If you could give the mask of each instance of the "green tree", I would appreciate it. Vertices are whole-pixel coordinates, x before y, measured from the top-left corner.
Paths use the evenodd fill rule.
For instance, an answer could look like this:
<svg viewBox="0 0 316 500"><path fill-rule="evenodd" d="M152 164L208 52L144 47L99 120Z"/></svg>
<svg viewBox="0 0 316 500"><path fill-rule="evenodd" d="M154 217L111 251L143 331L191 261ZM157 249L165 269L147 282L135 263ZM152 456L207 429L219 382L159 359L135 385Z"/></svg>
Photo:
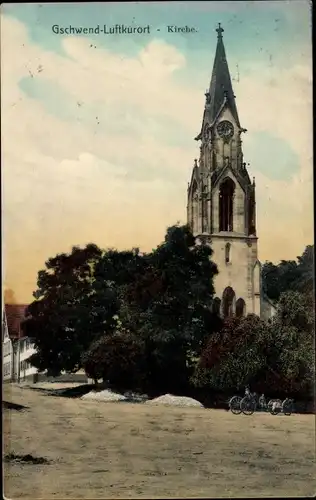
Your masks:
<svg viewBox="0 0 316 500"><path fill-rule="evenodd" d="M221 327L221 321L211 310L214 294L213 280L218 271L211 259L212 249L206 245L195 245L195 239L187 226L176 225L168 228L164 242L151 253L147 255L144 269L126 291L125 302L130 313L128 327L139 334L146 344L147 365L150 369L147 375L147 383L152 388L159 388L163 391L174 391L182 389L188 385L189 374L195 359L200 353L208 338Z"/></svg>
<svg viewBox="0 0 316 500"><path fill-rule="evenodd" d="M246 385L255 383L259 373L265 362L265 358L261 348L261 340L267 325L260 318L254 315L249 315L244 318L228 318L224 323L222 330L211 337L206 347L202 353L194 374L192 380L195 386L200 387L209 387L215 391L220 391L224 392L232 390L239 390Z"/></svg>
<svg viewBox="0 0 316 500"><path fill-rule="evenodd" d="M315 304L314 297L314 282L315 278L314 257L314 245L308 245L305 249L302 255L298 259L298 265L300 273L300 277L297 284L296 290L304 294L310 309L314 311Z"/></svg>
<svg viewBox="0 0 316 500"><path fill-rule="evenodd" d="M105 336L93 342L89 348L82 356L82 363L87 375L95 380L102 379L109 382L117 389L122 391L127 390L141 390L144 384L142 378L147 369L143 366L146 361L144 349L144 343L136 336L123 328L116 330L112 335Z"/></svg>
<svg viewBox="0 0 316 500"><path fill-rule="evenodd" d="M119 317L122 327L132 338L137 339L142 347L143 360L139 365L142 372L142 378L138 374L135 380L142 380L142 389L148 392L159 392L183 390L188 384L189 374L195 359L201 351L207 339L213 331L222 327L219 318L211 312L211 308L214 294L213 279L217 272L217 268L211 260L212 250L206 245L196 246L194 237L187 226L176 225L168 229L164 242L147 255L141 255L137 252L127 252L123 260L121 253L107 254L101 258L95 270L96 278L94 285L96 298L102 289L103 283L107 280L115 284L120 304ZM118 380L115 374L119 372L119 363L124 357L127 347L123 344L116 344L117 352L122 349L121 356L108 357L105 350L113 342L109 339L97 344L97 352L92 345L91 355L85 358L86 369L92 372L87 363L94 359L92 366L96 374L103 373L111 383Z"/></svg>
<svg viewBox="0 0 316 500"><path fill-rule="evenodd" d="M211 338L201 357L193 376L193 382L198 387L208 388L213 391L228 392L239 390L249 384L253 390L281 396L286 394L298 397L304 396L308 397L311 393L314 370L313 357L313 336L297 328L298 323L302 327L301 317L302 313L299 305L296 312L287 313L284 322L284 315L286 303L290 308L294 305L281 296L277 315L272 322L267 323L252 315L239 319L235 318L225 322L223 330ZM309 325L308 321L304 324Z"/></svg>
<svg viewBox="0 0 316 500"><path fill-rule="evenodd" d="M276 317L274 323L280 324L283 328L294 327L300 332L307 334L313 332L314 328L314 311L306 300L306 294L295 291L289 291L281 294L278 304Z"/></svg>
<svg viewBox="0 0 316 500"><path fill-rule="evenodd" d="M297 261L292 260L290 261L282 260L277 266L271 262L267 262L263 265L262 272L262 278L263 290L270 299L274 301L278 301L282 293L289 291L298 291L306 294L307 298L313 307L314 269L314 246L309 244L305 249L302 255L297 257Z"/></svg>
<svg viewBox="0 0 316 500"><path fill-rule="evenodd" d="M278 266L270 262L265 262L262 268L262 285L264 293L273 301L278 301L280 294L279 275L279 271Z"/></svg>
<svg viewBox="0 0 316 500"><path fill-rule="evenodd" d="M101 251L96 245L90 244L82 249L75 246L70 254L59 254L46 262L46 269L38 273L37 289L34 295L35 299L27 309L27 317L22 327L24 334L33 339L37 352L30 357L30 362L41 371L47 370L50 375L57 376L61 371L74 372L81 368L81 355L95 339L114 329L115 323L113 316L117 313L119 304L114 290L111 283L104 283L102 290L102 302L95 299L94 280L95 268L102 255Z"/></svg>
<svg viewBox="0 0 316 500"><path fill-rule="evenodd" d="M281 293L290 290L295 290L300 279L300 272L299 267L296 261L288 261L282 260L277 266L268 261L263 265L262 272L263 290L270 299L274 301L278 301Z"/></svg>
<svg viewBox="0 0 316 500"><path fill-rule="evenodd" d="M278 304L277 313L271 324L274 333L283 347L279 357L279 362L282 369L282 382L285 387L292 392L301 392L301 395L310 396L314 380L314 310L306 299L306 294L295 291L282 293Z"/></svg>

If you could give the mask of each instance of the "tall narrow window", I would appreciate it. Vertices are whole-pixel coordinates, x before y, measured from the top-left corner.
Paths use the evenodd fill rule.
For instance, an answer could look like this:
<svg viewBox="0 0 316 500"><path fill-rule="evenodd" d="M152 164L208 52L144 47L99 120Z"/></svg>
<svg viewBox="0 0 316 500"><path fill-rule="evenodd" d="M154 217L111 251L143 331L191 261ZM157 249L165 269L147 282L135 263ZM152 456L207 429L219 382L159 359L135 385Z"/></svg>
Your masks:
<svg viewBox="0 0 316 500"><path fill-rule="evenodd" d="M224 290L222 300L222 314L224 318L233 316L235 312L235 293L233 289L229 286Z"/></svg>
<svg viewBox="0 0 316 500"><path fill-rule="evenodd" d="M239 298L236 303L236 317L241 317L245 316L245 301L241 298Z"/></svg>
<svg viewBox="0 0 316 500"><path fill-rule="evenodd" d="M226 264L230 262L231 260L231 254L230 256L231 251L231 247L230 243L227 243L225 247L225 260Z"/></svg>
<svg viewBox="0 0 316 500"><path fill-rule="evenodd" d="M248 213L249 225L248 229L249 235L255 235L256 231L255 224L255 204L253 195L250 195L249 201L248 204Z"/></svg>
<svg viewBox="0 0 316 500"><path fill-rule="evenodd" d="M195 233L198 229L197 224L198 226L198 207L197 184L195 180L192 187L192 232Z"/></svg>
<svg viewBox="0 0 316 500"><path fill-rule="evenodd" d="M220 185L219 202L219 231L233 232L233 203L235 188L235 184L232 179L228 178Z"/></svg>

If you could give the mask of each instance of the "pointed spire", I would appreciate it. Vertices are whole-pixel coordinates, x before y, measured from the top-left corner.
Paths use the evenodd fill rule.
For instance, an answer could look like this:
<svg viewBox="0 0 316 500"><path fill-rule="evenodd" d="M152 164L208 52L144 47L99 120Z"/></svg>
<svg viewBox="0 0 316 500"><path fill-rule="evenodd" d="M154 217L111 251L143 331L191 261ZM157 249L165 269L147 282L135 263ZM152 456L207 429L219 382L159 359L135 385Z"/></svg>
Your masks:
<svg viewBox="0 0 316 500"><path fill-rule="evenodd" d="M222 34L224 31L220 24L216 30L217 34L217 45L209 93L209 100L210 120L213 121L216 117L218 112L225 101L226 100L231 111L239 126L239 120L235 100L235 98L232 87L231 79L227 62L224 44Z"/></svg>

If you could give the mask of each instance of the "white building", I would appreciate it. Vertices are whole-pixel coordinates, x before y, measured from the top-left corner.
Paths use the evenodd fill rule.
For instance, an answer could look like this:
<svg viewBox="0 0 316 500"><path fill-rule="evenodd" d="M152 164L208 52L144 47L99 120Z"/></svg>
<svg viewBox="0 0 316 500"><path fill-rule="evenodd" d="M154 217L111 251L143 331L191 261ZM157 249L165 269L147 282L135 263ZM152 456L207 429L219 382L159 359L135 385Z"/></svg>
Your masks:
<svg viewBox="0 0 316 500"><path fill-rule="evenodd" d="M12 342L10 338L8 329L7 324L5 311L3 311L2 327L3 339L3 350L2 348L3 356L3 381L11 381L13 377L13 347Z"/></svg>
<svg viewBox="0 0 316 500"><path fill-rule="evenodd" d="M64 372L58 377L55 378L51 377L47 378L46 372L39 373L37 368L33 367L28 360L33 353L37 352L29 337L24 337L21 328L21 324L25 317L26 305L12 304L5 304L3 315L2 325L3 339L2 343L3 349L3 382L22 382L26 381L30 382L45 381L51 380L61 382L70 382L87 383L87 378L83 370L79 370L76 374L68 374Z"/></svg>
<svg viewBox="0 0 316 500"><path fill-rule="evenodd" d="M19 381L22 382L26 380L34 379L34 375L38 373L38 369L32 366L28 360L29 357L36 352L34 345L28 337L22 337L19 341Z"/></svg>
<svg viewBox="0 0 316 500"><path fill-rule="evenodd" d="M25 313L26 305L14 304L5 304L3 314L2 328L3 336L3 379L5 382L14 381L19 381L20 377L20 351L21 329L21 322L23 321ZM25 352L24 359L30 356L30 353Z"/></svg>

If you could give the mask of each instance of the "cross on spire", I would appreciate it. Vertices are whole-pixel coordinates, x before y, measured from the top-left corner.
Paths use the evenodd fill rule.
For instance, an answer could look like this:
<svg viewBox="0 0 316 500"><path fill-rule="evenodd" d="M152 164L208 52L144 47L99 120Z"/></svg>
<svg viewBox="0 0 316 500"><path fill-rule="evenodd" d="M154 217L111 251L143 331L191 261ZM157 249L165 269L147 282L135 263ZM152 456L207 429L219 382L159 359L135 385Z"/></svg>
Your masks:
<svg viewBox="0 0 316 500"><path fill-rule="evenodd" d="M218 34L218 38L222 38L222 34L224 31L225 30L221 27L221 23L218 23L218 29L217 27L216 31Z"/></svg>

